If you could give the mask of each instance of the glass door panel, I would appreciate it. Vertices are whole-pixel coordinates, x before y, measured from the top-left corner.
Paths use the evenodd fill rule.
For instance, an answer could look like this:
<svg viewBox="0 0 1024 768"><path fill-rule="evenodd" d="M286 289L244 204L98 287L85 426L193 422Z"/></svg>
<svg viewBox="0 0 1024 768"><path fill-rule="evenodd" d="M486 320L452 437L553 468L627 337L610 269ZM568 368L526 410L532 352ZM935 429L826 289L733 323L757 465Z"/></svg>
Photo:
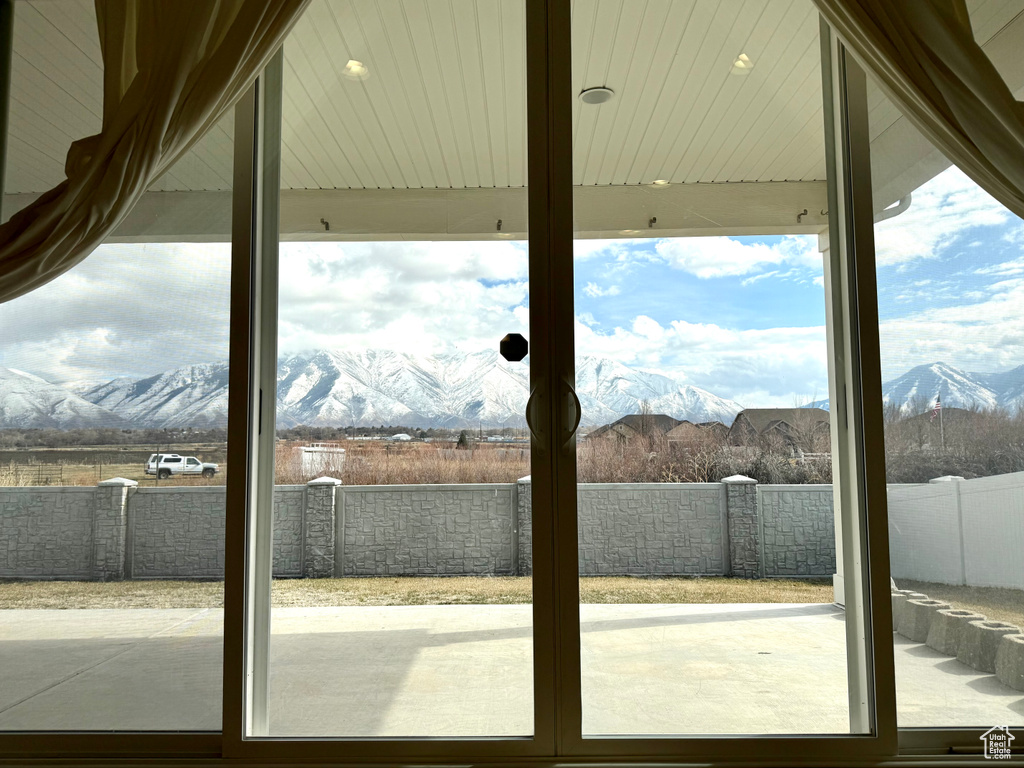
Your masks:
<svg viewBox="0 0 1024 768"><path fill-rule="evenodd" d="M144 193L118 227L77 265L52 281L0 306L0 733L43 731L118 732L221 731L226 482L228 474L227 443L233 118L230 112ZM66 180L65 159L72 142L99 132L103 113L103 71L94 6L63 0L39 5L19 3L15 14L9 133L2 215L5 220Z"/></svg>
<svg viewBox="0 0 1024 768"><path fill-rule="evenodd" d="M576 390L583 409L577 441L582 713L583 736L710 734L849 734L847 641L841 581L836 594L837 520L834 509L828 330L823 253L827 253L827 203L818 16L810 1L630 3L617 0L589 0L573 3L573 42L575 230Z"/></svg>
<svg viewBox="0 0 1024 768"><path fill-rule="evenodd" d="M890 556L898 726L902 728L972 728L960 741L975 745L989 728L1024 726L1024 559L1024 428L1019 400L1022 356L1017 330L1024 319L1020 302L1024 223L949 162L869 79L868 93L876 251ZM1010 19L997 17L979 22L978 41L984 46ZM995 728L993 746L1003 737Z"/></svg>
<svg viewBox="0 0 1024 768"><path fill-rule="evenodd" d="M278 291L276 445L265 731L254 736L346 738L524 737L534 733L530 436L524 415L530 390L526 216L525 10L523 2L321 0L312 4L285 44Z"/></svg>

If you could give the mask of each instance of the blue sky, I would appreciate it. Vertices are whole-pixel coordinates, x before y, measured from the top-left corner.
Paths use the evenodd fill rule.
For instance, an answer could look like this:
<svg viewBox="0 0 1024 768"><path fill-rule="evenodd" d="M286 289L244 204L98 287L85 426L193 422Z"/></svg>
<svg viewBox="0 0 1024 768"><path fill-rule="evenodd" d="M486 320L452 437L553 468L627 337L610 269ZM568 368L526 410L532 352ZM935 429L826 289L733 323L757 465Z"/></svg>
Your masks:
<svg viewBox="0 0 1024 768"><path fill-rule="evenodd" d="M663 325L679 319L695 322L715 322L729 327L759 329L796 325L805 327L824 323L824 294L819 280L823 272L818 264L799 264L763 270L757 273L704 278L680 269L657 251L658 240L622 241L622 261L615 258L581 258L576 260L576 309L578 314L589 315L603 328L628 325L636 315L645 314ZM785 241L797 238L771 237L736 237L731 240L747 249L761 244L776 252ZM817 237L801 237L799 245L808 252L816 247ZM723 239L715 238L711 247L720 247ZM780 302L780 293L786 298Z"/></svg>
<svg viewBox="0 0 1024 768"><path fill-rule="evenodd" d="M574 257L577 352L669 374L746 406L787 406L827 396L824 303L821 257L816 236L577 240ZM279 343L283 354L313 348L386 348L419 354L492 349L507 331L529 332L526 243L491 242L282 243ZM0 306L0 365L25 370L56 382L108 380L117 376L143 376L187 364L227 358L230 248L223 244L104 245L73 271L30 295ZM876 226L880 322L884 379L893 378L914 366L939 360L972 371L1001 371L1024 363L1024 226L953 167L915 191L909 211Z"/></svg>

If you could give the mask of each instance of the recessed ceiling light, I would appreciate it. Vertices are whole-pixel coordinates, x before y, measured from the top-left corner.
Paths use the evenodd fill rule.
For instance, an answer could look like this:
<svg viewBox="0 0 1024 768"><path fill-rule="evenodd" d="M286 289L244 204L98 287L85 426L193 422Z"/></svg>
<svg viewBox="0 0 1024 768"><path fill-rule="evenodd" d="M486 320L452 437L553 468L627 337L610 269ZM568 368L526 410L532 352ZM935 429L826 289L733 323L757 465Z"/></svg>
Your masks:
<svg viewBox="0 0 1024 768"><path fill-rule="evenodd" d="M731 74L740 75L746 75L753 69L754 65L750 58L745 53L741 53L732 64Z"/></svg>
<svg viewBox="0 0 1024 768"><path fill-rule="evenodd" d="M369 76L369 72L368 68L363 62L356 60L349 60L343 69L343 74L347 79L356 80L366 80Z"/></svg>
<svg viewBox="0 0 1024 768"><path fill-rule="evenodd" d="M623 230L619 230L619 234L624 235L635 235L640 233L640 231L635 229L627 229Z"/></svg>
<svg viewBox="0 0 1024 768"><path fill-rule="evenodd" d="M670 185L670 181L666 179L656 179L651 183L655 186L662 187Z"/></svg>
<svg viewBox="0 0 1024 768"><path fill-rule="evenodd" d="M610 100L614 94L612 90L606 87L595 87L584 89L579 95L580 100L587 104L601 104Z"/></svg>
<svg viewBox="0 0 1024 768"><path fill-rule="evenodd" d="M502 239L513 239L515 233L499 232L495 234L495 238Z"/></svg>

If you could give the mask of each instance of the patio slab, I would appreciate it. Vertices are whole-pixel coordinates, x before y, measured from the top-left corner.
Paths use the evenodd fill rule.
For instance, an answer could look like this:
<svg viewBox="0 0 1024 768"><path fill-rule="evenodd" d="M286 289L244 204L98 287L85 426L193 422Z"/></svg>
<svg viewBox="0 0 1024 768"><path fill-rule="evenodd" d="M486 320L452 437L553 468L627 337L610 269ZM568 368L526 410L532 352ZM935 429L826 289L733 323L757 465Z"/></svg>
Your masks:
<svg viewBox="0 0 1024 768"><path fill-rule="evenodd" d="M847 729L844 613L832 605L732 604L724 605L585 605L581 607L584 729L588 734L791 733L842 733ZM531 606L473 606L275 608L271 646L270 717L273 736L502 736L528 734L532 728ZM219 730L222 615L220 609L0 611L0 730ZM1024 725L1024 695L946 655L898 636L894 637L900 726L969 726L985 729L994 724Z"/></svg>

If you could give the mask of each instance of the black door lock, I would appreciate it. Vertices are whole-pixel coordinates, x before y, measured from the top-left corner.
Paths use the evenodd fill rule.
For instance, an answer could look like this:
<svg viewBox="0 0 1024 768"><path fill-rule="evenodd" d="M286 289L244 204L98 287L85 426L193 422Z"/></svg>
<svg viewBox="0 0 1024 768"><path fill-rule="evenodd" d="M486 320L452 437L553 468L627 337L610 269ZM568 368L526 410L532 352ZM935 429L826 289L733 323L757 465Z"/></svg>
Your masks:
<svg viewBox="0 0 1024 768"><path fill-rule="evenodd" d="M513 362L517 362L523 360L526 356L528 352L528 342L520 333L510 333L501 339L499 346L499 350L502 357L508 361Z"/></svg>

